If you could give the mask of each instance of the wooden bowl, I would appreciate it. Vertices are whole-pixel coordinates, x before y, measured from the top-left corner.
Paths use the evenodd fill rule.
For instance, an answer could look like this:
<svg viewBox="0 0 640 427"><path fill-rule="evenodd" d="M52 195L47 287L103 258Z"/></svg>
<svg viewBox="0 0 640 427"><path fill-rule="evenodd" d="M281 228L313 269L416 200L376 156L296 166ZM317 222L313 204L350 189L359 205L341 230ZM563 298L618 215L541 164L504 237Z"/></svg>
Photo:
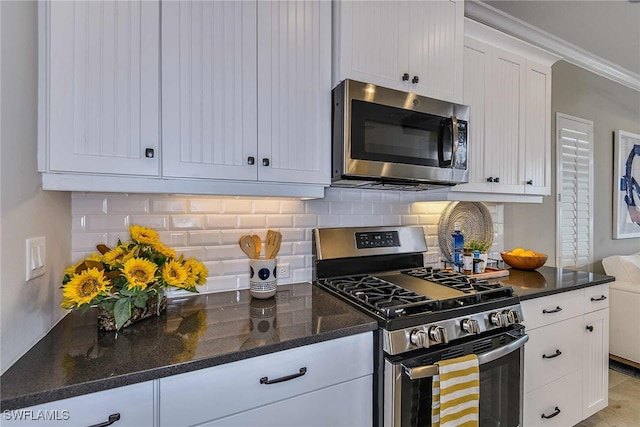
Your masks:
<svg viewBox="0 0 640 427"><path fill-rule="evenodd" d="M501 256L505 263L506 263L513 268L521 270L534 270L544 265L547 259L547 255L542 253L535 253L536 256L527 257L525 256L510 255L508 252L500 252Z"/></svg>

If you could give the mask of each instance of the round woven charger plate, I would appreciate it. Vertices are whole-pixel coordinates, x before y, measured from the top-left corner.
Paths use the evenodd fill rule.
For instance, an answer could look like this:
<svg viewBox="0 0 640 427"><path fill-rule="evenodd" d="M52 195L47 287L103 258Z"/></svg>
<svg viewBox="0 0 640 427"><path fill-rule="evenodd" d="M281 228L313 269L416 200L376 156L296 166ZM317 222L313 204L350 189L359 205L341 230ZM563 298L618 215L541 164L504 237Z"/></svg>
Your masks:
<svg viewBox="0 0 640 427"><path fill-rule="evenodd" d="M484 204L477 202L451 202L442 213L439 222L438 235L439 245L442 253L448 261L452 261L452 236L456 222L460 222L461 230L465 242L475 239L479 241L483 240L492 244L493 240L493 222L490 213Z"/></svg>

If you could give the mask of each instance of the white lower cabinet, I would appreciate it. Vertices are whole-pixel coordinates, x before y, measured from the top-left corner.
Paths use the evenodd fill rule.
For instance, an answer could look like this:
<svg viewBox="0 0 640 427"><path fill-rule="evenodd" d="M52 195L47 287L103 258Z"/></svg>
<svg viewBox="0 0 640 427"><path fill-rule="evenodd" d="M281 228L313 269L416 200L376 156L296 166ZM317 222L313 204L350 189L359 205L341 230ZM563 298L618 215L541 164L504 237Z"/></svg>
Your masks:
<svg viewBox="0 0 640 427"><path fill-rule="evenodd" d="M576 370L572 374L565 376L534 391L525 394L525 400L523 422L523 426L527 427L540 426L547 426L568 427L573 426L582 420L580 399L571 391L580 390L582 387L582 379L580 370Z"/></svg>
<svg viewBox="0 0 640 427"><path fill-rule="evenodd" d="M371 402L372 380L371 376L367 376L281 401L207 423L202 426L229 426L246 427L273 426L338 427L371 426Z"/></svg>
<svg viewBox="0 0 640 427"><path fill-rule="evenodd" d="M525 347L524 390L524 426L572 426L608 406L608 284L605 284L535 299L523 301L522 305L525 327L530 338Z"/></svg>
<svg viewBox="0 0 640 427"><path fill-rule="evenodd" d="M373 347L371 332L292 349L160 379L160 426L188 426L216 421L215 425L309 425L340 425L340 414L345 414L346 425L359 426L370 426L372 421L372 399Z"/></svg>
<svg viewBox="0 0 640 427"><path fill-rule="evenodd" d="M36 406L3 412L0 425L5 426L47 426L84 427L104 424L117 418L113 423L114 427L138 427L154 425L154 380L131 385L56 401Z"/></svg>

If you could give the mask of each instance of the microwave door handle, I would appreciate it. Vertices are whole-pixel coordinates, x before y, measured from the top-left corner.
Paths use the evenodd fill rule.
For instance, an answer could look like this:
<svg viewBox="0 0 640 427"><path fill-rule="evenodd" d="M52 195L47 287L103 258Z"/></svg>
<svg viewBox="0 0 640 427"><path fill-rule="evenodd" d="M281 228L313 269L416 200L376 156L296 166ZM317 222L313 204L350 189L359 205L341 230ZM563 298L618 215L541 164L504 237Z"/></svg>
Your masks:
<svg viewBox="0 0 640 427"><path fill-rule="evenodd" d="M488 352L478 355L478 361L479 365L485 364L496 360L522 347L529 339L528 335L525 335L504 346ZM406 375L412 380L414 380L432 377L438 373L438 366L434 364L435 365L428 365L409 368L403 366Z"/></svg>
<svg viewBox="0 0 640 427"><path fill-rule="evenodd" d="M451 167L453 168L455 164L455 159L457 158L458 140L458 124L457 117L454 115L451 116L452 133L451 150L452 154L451 159Z"/></svg>
<svg viewBox="0 0 640 427"><path fill-rule="evenodd" d="M447 126L451 119L443 119L440 125L440 130L438 136L438 160L440 168L452 167L453 163L453 156L448 160L444 160L444 134L443 127ZM447 122L446 124L443 122ZM457 128L456 131L457 133Z"/></svg>

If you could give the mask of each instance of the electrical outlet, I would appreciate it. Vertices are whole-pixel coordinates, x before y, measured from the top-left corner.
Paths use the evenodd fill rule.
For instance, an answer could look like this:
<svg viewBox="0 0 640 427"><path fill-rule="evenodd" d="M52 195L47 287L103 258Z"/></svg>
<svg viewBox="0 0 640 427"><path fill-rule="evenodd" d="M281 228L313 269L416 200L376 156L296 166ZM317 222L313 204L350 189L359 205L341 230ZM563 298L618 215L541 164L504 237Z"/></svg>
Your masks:
<svg viewBox="0 0 640 427"><path fill-rule="evenodd" d="M277 278L288 278L290 275L290 271L289 264L278 264L277 267Z"/></svg>
<svg viewBox="0 0 640 427"><path fill-rule="evenodd" d="M46 270L46 242L45 237L28 238L25 243L26 253L26 281L28 281L41 276L45 274Z"/></svg>

